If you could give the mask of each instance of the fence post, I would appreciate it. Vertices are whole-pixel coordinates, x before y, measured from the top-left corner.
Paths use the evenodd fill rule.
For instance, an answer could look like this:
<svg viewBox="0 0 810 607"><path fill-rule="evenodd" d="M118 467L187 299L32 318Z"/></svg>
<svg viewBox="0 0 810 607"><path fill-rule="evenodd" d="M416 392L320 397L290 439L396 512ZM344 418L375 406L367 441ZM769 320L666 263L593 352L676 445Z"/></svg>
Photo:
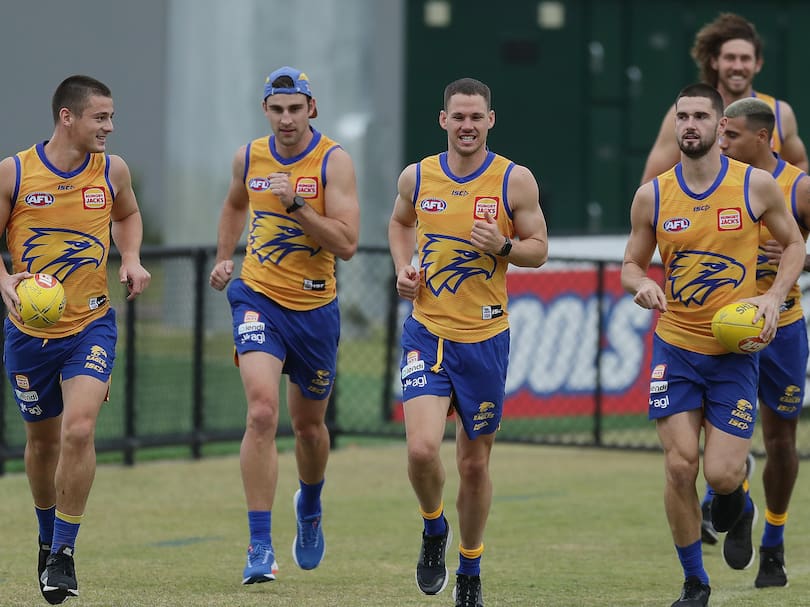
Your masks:
<svg viewBox="0 0 810 607"><path fill-rule="evenodd" d="M205 419L204 393L203 384L203 373L205 302L204 290L207 284L205 266L207 258L206 251L200 247L194 253L194 302L193 335L192 370L192 457L199 460L202 456L202 446L205 441L204 433Z"/></svg>
<svg viewBox="0 0 810 607"><path fill-rule="evenodd" d="M135 392L136 388L136 361L137 351L135 340L136 307L134 300L126 302L126 315L125 332L126 336L125 363L124 412L124 445L123 456L125 465L134 465L137 435Z"/></svg>
<svg viewBox="0 0 810 607"><path fill-rule="evenodd" d="M602 359L602 348L605 326L603 307L605 285L604 273L605 275L605 262L600 260L597 264L596 306L597 321L597 328L595 356L594 362L595 366L594 409L594 425L593 432L594 444L597 446L602 446L603 415L602 398L603 394L602 383L601 363Z"/></svg>

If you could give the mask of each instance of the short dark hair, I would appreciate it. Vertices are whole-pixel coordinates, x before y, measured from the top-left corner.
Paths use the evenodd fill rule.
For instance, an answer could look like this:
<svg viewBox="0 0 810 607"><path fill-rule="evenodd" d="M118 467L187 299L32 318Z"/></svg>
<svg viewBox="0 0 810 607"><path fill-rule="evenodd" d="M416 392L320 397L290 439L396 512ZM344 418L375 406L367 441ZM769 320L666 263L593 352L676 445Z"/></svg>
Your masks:
<svg viewBox="0 0 810 607"><path fill-rule="evenodd" d="M711 62L719 56L723 44L730 40L739 39L746 40L754 46L756 60L762 56L763 42L754 25L742 17L733 13L725 12L719 14L715 20L705 25L697 32L691 51L691 55L699 69L699 76L702 81L714 86L718 84L718 72L711 67Z"/></svg>
<svg viewBox="0 0 810 607"><path fill-rule="evenodd" d="M447 85L444 92L444 109L446 110L450 99L454 94L473 95L479 95L484 98L488 111L491 107L491 92L488 86L481 81L471 78L463 78L454 81Z"/></svg>
<svg viewBox="0 0 810 607"><path fill-rule="evenodd" d="M62 108L67 108L73 113L80 115L87 106L89 97L93 96L112 97L111 90L105 84L91 77L82 75L72 75L61 82L54 93L52 100L52 112L55 125L59 119L59 113Z"/></svg>
<svg viewBox="0 0 810 607"><path fill-rule="evenodd" d="M712 103L712 106L716 113L718 120L723 116L724 109L724 105L722 97L716 88L705 83L699 82L684 87L678 94L675 104L677 109L677 102L684 97L701 97L709 99Z"/></svg>
<svg viewBox="0 0 810 607"><path fill-rule="evenodd" d="M735 101L725 108L724 115L729 118L745 117L746 128L754 132L764 128L771 137L775 126L775 116L773 111L768 104L760 99L753 97L746 97Z"/></svg>

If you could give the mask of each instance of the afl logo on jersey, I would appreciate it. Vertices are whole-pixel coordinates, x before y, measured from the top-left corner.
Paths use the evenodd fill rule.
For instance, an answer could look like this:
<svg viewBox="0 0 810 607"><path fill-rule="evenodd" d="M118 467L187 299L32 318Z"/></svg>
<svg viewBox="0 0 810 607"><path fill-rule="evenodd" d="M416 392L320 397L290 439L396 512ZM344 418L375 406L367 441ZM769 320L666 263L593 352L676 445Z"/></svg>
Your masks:
<svg viewBox="0 0 810 607"><path fill-rule="evenodd" d="M680 217L678 218L672 218L664 221L663 225L663 229L667 232L679 232L684 231L689 228L691 224L689 219Z"/></svg>
<svg viewBox="0 0 810 607"><path fill-rule="evenodd" d="M439 199L425 199L420 202L420 209L427 213L440 213L444 211L447 207L447 203L443 200Z"/></svg>
<svg viewBox="0 0 810 607"><path fill-rule="evenodd" d="M249 189L254 191L261 192L269 189L269 180L265 178L261 177L255 177L250 180L248 185Z"/></svg>
<svg viewBox="0 0 810 607"><path fill-rule="evenodd" d="M38 192L28 194L25 198L25 202L28 206L35 207L46 207L52 205L54 202L54 196L48 193Z"/></svg>

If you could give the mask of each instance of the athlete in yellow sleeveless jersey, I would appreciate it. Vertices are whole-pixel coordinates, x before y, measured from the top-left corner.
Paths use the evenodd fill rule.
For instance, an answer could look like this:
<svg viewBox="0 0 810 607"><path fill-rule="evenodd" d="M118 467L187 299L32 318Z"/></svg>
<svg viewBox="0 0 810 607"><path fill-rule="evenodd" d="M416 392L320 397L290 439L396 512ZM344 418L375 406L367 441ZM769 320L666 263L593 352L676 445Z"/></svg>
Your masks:
<svg viewBox="0 0 810 607"><path fill-rule="evenodd" d="M667 313L660 316L655 332L667 343L704 354L721 354L727 352L711 333L711 320L718 307L756 295L756 268L759 237L758 218L749 206L749 186L751 167L723 156L719 173L707 191L693 192L685 181L680 163L653 181L655 196L656 239L661 258L667 272L665 288Z"/></svg>
<svg viewBox="0 0 810 607"><path fill-rule="evenodd" d="M325 553L320 500L329 450L329 434L324 417L336 375L340 322L335 280L335 258L350 259L358 249L359 209L353 163L349 155L336 143L310 126L310 119L317 117L317 107L306 73L286 65L270 73L265 83L262 107L274 134L251 141L236 152L232 165L231 183L222 208L218 231L217 259L210 275L210 285L220 291L226 287L232 315L235 350L248 404L247 424L239 457L248 512L249 544L242 580L243 585L274 580L278 570L271 534L271 513L278 477L275 438L279 415L281 374L288 375L286 398L295 435L300 490L294 496L297 530L292 554L297 566L307 570L317 568ZM231 281L234 270L233 254L247 221L249 227L246 254L239 279Z"/></svg>
<svg viewBox="0 0 810 607"><path fill-rule="evenodd" d="M440 337L467 343L482 341L508 329L506 282L507 257L480 251L470 242L470 226L472 220L491 221L506 238L514 237L511 210L505 195L505 186L515 164L489 151L482 166L473 174L460 181L452 176L445 153L424 159L415 167L418 189L414 193L413 207L417 218L417 249L424 287L414 301L413 316L432 333Z"/></svg>
<svg viewBox="0 0 810 607"><path fill-rule="evenodd" d="M38 573L41 592L48 602L56 605L79 593L73 555L79 527L95 471L94 430L98 413L106 396L115 359L117 332L114 310L110 307L106 268L110 244L110 230L122 257L119 279L129 288L129 300L137 296L149 283L150 275L141 265L139 255L143 227L127 164L118 156L105 154L107 136L112 132L113 101L108 86L88 76L70 76L57 87L52 100L54 131L51 138L0 162L0 229L6 232L13 273L0 263L0 290L9 315L4 325L4 366L26 426L26 469L39 523ZM49 273L64 285L68 305L61 320L43 330L24 325L17 312L17 284L34 273Z"/></svg>
<svg viewBox="0 0 810 607"><path fill-rule="evenodd" d="M337 143L313 129L311 140L303 152L292 159L281 157L276 149L276 137L272 136L254 140L247 146L245 166L245 186L250 199L248 243L240 277L250 288L265 295L284 307L296 310L314 309L331 301L336 297L335 270L335 255L306 233L294 213L288 213L280 198L271 191L269 175L286 173L295 197L303 201L319 215L325 215L326 168L330 154L339 147Z"/></svg>
<svg viewBox="0 0 810 607"><path fill-rule="evenodd" d="M798 284L794 284L782 306L777 333L769 346L759 353L759 416L767 459L763 479L766 506L764 527L760 547L759 571L755 580L755 587L780 587L788 584L784 552L784 535L790 500L798 473L798 455L796 449L796 428L805 397L806 372L808 361L808 339L801 303L801 291ZM810 224L810 179L804 172L775 155L769 150L769 142L776 129L777 118L772 107L758 99L748 98L733 103L726 108L721 149L725 154L771 173L781 188L785 203L806 241ZM751 564L756 556L751 536L755 513L753 508L751 514L742 521L742 534L727 534L723 547L724 558L733 568L742 569ZM765 221L761 227L757 286L760 292L768 292L775 279L781 259L781 247L775 240Z"/></svg>
<svg viewBox="0 0 810 607"><path fill-rule="evenodd" d="M442 500L444 472L438 455L450 406L457 410L456 435L460 480L457 506L461 533L456 584L456 605L475 607L482 604L480 570L484 529L491 499L489 455L502 414L509 348L505 273L509 264L538 267L547 259L546 223L539 205L538 185L529 170L486 150L487 133L495 121L487 85L467 77L447 85L438 124L447 132L448 150L405 168L399 178L397 195L389 225L389 244L397 276L398 295L414 304L413 312L403 324L401 375L408 453L409 476L424 520L421 549L416 572L417 587L430 596L442 591L449 582L445 558L451 535ZM416 247L419 270L411 262Z"/></svg>
<svg viewBox="0 0 810 607"><path fill-rule="evenodd" d="M20 330L29 335L51 338L62 337L79 332L91 322L103 316L109 308L106 266L110 242L110 216L114 202L114 192L109 180L110 157L103 153L88 154L84 162L75 171L64 172L53 166L46 156L44 143L39 143L13 157L17 175L10 216L7 225L7 244L11 255L14 272L45 273L52 275L61 282L65 290L67 303L63 316L52 326L40 329L26 326L12 315L11 320Z"/></svg>
<svg viewBox="0 0 810 607"><path fill-rule="evenodd" d="M706 481L716 491L709 508L716 531L743 535L746 515L754 510L745 488L745 466L756 417L758 354L723 353L710 341L711 316L724 304L740 299L758 306L758 316L766 319L760 337L769 342L776 332L781 306L800 273L804 262L804 242L793 218L789 215L780 188L768 172L722 157L717 142L718 131L723 125L723 99L715 87L700 82L682 89L675 102L675 133L682 161L673 169L643 184L637 191L631 207L631 232L627 243L621 275L622 283L640 307L660 311L650 366L649 417L654 420L665 455L665 510L684 577L682 592L672 607L707 606L711 592L709 576L703 565L700 503L694 490L700 465L701 432L705 433L702 467ZM757 295L756 280L759 221L764 222L784 250L778 270L768 291ZM646 276L656 245L664 265L663 285Z"/></svg>

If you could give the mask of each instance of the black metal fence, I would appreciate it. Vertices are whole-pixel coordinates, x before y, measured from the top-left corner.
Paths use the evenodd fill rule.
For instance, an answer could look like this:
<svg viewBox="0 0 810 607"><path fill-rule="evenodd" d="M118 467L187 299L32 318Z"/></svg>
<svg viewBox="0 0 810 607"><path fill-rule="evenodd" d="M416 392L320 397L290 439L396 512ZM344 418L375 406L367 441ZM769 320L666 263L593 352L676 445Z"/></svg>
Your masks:
<svg viewBox="0 0 810 607"><path fill-rule="evenodd" d="M553 259L540 271L510 272L510 316L512 335L507 401L498 440L623 448L658 449L654 426L646 419L647 395L646 347L654 320L651 313L639 309L620 288L618 263ZM143 263L153 275L151 287L134 302L126 302L123 290L114 288L110 298L118 314L119 339L110 400L103 408L95 431L98 452L119 452L126 463L133 464L140 448L164 446L188 446L192 457L201 457L203 445L242 438L246 406L238 369L234 366L230 314L225 294L209 288L207 280L215 253L214 247L147 247L142 252ZM399 392L399 327L410 308L396 296L392 266L387 248L362 248L350 262L337 262L342 328L337 380L329 409L328 424L335 444L342 435L404 437ZM8 461L22 458L26 435L6 380L0 394L0 475ZM278 435L291 435L290 419L282 406ZM118 259L112 256L108 268L111 286L118 285ZM799 431L799 444L810 431L803 417ZM761 451L760 438L755 439L755 451Z"/></svg>

